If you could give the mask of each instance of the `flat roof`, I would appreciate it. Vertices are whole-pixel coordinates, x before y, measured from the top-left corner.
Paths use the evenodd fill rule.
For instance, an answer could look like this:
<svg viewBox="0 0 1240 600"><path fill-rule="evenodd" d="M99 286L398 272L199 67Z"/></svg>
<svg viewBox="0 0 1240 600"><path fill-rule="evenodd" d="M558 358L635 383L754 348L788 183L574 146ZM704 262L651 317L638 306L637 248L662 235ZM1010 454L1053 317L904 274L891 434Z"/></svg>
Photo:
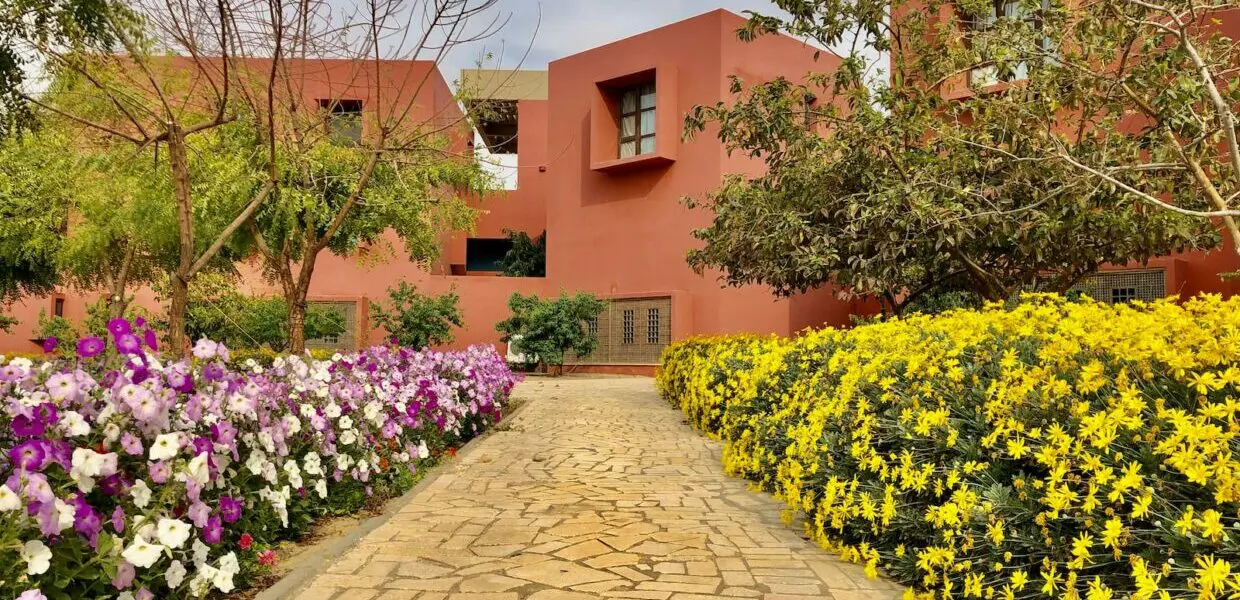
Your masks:
<svg viewBox="0 0 1240 600"><path fill-rule="evenodd" d="M461 69L459 89L472 98L492 100L546 100L548 96L548 72L544 70L478 69Z"/></svg>

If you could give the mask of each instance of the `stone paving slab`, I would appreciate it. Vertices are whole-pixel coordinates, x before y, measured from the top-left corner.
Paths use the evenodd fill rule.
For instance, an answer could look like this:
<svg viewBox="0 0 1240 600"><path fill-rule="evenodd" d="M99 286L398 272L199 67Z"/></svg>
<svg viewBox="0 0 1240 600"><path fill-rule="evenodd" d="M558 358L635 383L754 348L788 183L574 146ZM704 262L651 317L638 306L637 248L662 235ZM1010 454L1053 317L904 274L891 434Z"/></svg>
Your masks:
<svg viewBox="0 0 1240 600"><path fill-rule="evenodd" d="M425 486L384 525L369 533L293 597L301 600L701 600L723 598L773 600L898 600L903 590L894 583L866 579L860 566L843 563L805 539L779 518L783 504L722 473L719 444L697 434L655 392L653 381L643 377L581 377L552 379L532 378L513 391L529 403L501 429L478 441Z"/></svg>

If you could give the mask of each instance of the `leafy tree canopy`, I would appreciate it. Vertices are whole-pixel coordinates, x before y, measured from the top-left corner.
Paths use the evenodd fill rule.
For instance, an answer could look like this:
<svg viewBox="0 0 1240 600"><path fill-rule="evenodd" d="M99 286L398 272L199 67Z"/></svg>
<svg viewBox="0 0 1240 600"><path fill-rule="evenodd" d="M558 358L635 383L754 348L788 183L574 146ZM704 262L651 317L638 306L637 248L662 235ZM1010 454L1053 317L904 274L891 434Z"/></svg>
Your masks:
<svg viewBox="0 0 1240 600"><path fill-rule="evenodd" d="M571 296L562 291L558 298L542 299L533 294L526 296L515 292L508 302L512 315L507 319L496 324L504 342L516 340L516 344L528 361L547 366L563 366L565 353L570 350L579 357L587 356L597 348L598 342L597 336L589 333L586 327L586 321L597 318L606 306L605 302L587 292L579 292Z"/></svg>
<svg viewBox="0 0 1240 600"><path fill-rule="evenodd" d="M419 293L414 286L402 280L397 287L389 289L390 305L375 304L371 307L374 323L387 331L400 345L413 348L425 348L449 343L454 339L450 330L454 327L463 327L463 318L458 305L459 297L454 290L438 296Z"/></svg>
<svg viewBox="0 0 1240 600"><path fill-rule="evenodd" d="M546 277L546 235L545 231L535 238L531 238L528 233L521 231L509 231L504 231L512 242L512 246L502 259L501 266L504 275L512 277Z"/></svg>
<svg viewBox="0 0 1240 600"><path fill-rule="evenodd" d="M776 0L791 19L754 15L740 34L745 39L781 31L839 48L855 37L890 56L890 70L877 75L861 47L841 59L824 57L820 73L796 73L755 85L733 78L734 102L696 108L685 121L691 135L713 124L729 150L761 161L767 169L760 176L730 176L717 191L687 203L714 211L714 223L694 233L705 245L689 253L689 263L699 271L717 267L728 284L762 283L785 295L833 282L846 294L876 296L898 310L924 293L962 287L995 301L1027 286L1063 291L1104 263L1124 264L1187 249L1216 247L1219 238L1209 222L1180 213L1150 209L1127 189L1106 183L1071 163L1048 154L1047 147L1066 147L1094 162L1138 157L1143 136L1122 134L1122 109L1106 118L1063 110L1065 106L1092 106L1083 95L1100 87L1064 64L1046 60L1046 48L1057 48L1065 36L1109 37L1111 18L1104 10L1137 4L1119 0L1043 6L1039 0L1022 3L1023 15L1042 14L1043 20L1013 16L986 17L994 2L888 2L824 3L805 0ZM1191 206L1203 206L1185 169L1157 171L1134 167L1123 176ZM1154 64L1146 87L1164 84ZM1027 76L1022 84L994 84L994 80ZM1105 65L1108 56L1090 56L1089 64Z"/></svg>

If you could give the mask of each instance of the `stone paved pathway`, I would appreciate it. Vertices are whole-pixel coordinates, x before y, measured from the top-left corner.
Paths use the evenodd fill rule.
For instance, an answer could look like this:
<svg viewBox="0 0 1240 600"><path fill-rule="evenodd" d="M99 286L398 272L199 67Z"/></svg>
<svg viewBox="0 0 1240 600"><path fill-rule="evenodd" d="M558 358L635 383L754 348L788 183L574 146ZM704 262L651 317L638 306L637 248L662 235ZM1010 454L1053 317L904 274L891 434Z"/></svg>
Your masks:
<svg viewBox="0 0 1240 600"><path fill-rule="evenodd" d="M722 473L719 444L698 435L656 393L651 379L570 377L556 380L534 379L519 386L514 393L530 401L503 429L469 446L386 524L363 538L295 597L301 600L594 600L600 598L650 600L704 600L708 598L752 598L764 600L895 600L901 589L891 583L866 579L859 567L839 562L778 519L783 504Z"/></svg>

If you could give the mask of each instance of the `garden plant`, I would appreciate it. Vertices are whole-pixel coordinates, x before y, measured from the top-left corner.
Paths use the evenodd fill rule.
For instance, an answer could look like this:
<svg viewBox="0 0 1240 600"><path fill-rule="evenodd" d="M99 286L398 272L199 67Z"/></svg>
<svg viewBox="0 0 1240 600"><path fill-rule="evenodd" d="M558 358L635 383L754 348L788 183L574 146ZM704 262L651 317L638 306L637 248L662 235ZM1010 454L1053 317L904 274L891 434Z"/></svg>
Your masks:
<svg viewBox="0 0 1240 600"><path fill-rule="evenodd" d="M202 338L193 346L192 359L164 361L155 354L156 334L140 320L115 319L108 324L108 340L90 336L40 362L23 357L0 361L0 455L0 598L43 599L114 597L133 599L199 597L237 588L272 564L274 542L295 537L319 516L352 512L409 488L420 470L499 419L515 377L491 346L479 346L455 353L381 345L324 361L297 355L276 357L266 367L251 359L235 364L226 346Z"/></svg>
<svg viewBox="0 0 1240 600"><path fill-rule="evenodd" d="M1034 295L1022 303L887 320L846 330L821 329L793 339L746 336L692 339L672 345L663 356L658 378L659 390L700 429L727 442L723 462L730 473L748 478L786 501L790 515L801 514L808 534L823 546L912 587L909 594L939 598L1210 599L1233 596L1240 587L1240 460L1236 459L1240 377L1240 300L1205 296L1182 302L1118 305Z"/></svg>

